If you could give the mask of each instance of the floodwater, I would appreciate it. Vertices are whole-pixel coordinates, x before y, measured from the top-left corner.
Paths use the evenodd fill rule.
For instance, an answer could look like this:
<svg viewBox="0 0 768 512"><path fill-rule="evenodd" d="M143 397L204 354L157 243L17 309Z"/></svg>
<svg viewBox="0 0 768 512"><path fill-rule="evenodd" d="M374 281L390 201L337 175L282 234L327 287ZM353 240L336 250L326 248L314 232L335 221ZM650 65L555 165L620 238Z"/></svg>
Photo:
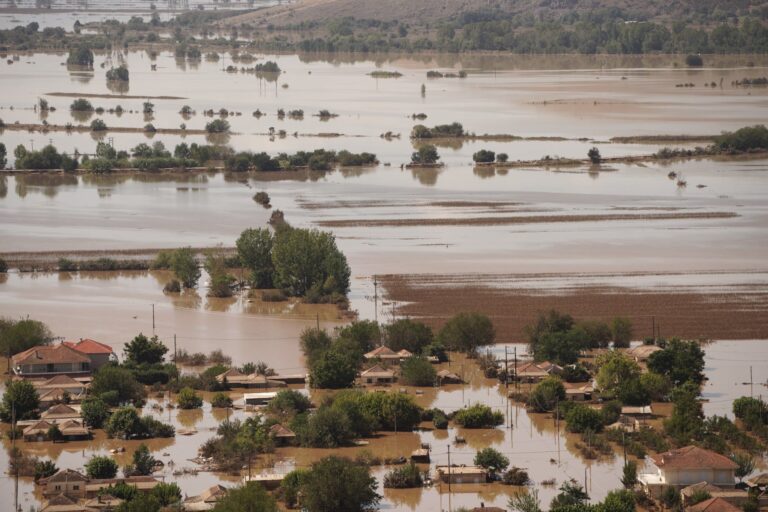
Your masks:
<svg viewBox="0 0 768 512"><path fill-rule="evenodd" d="M524 408L505 399L507 389L496 381L484 378L474 362L455 355L453 362L443 365L466 379L467 385L451 385L438 388L404 388L424 408L436 407L450 411L478 402L485 403L504 414L504 424L494 429L468 429L451 427L446 431L433 430L427 422L417 432L385 433L368 440L368 446L333 449L311 449L279 448L274 453L258 457L253 463L252 472L286 472L298 467L307 467L320 458L332 454L354 457L365 450L380 458L406 457L423 442L431 446L431 465L421 464L423 470L447 463L450 449L451 463L471 465L477 451L490 445L507 456L512 466L524 468L529 474L545 506L557 492L557 487L566 479L574 479L586 487L592 499L601 500L608 491L619 487L623 459L617 446L614 454L594 460L584 460L576 446L577 437L570 435L548 415L527 413ZM168 396L151 396L143 414L150 414L181 429L194 429L193 435L145 441L155 456L166 464L156 477L178 482L186 496L192 496L217 483L234 484L239 480L235 475L188 471L199 468L190 461L200 444L212 436L217 425L226 419L242 419L253 413L237 410L212 409L206 401L202 410L184 411L166 408ZM379 481L379 493L383 495L381 509L401 511L426 510L443 510L484 504L505 507L510 496L525 489L501 484L453 485L450 494L446 485L404 490L382 489L381 484L389 467L373 466L372 473ZM723 357L746 342L719 341L707 345L706 372L709 380L704 393L706 414L728 414L733 399L750 393L747 387L730 384L743 376L733 357ZM81 468L92 455L107 454L111 448L126 447L125 453L114 455L120 466L127 464L140 441L108 440L100 430L92 441L64 443L22 443L23 450L30 454L53 459L59 467ZM755 382L766 379L765 368L768 361L768 345L763 342L747 342L756 367ZM25 477L20 482L20 502L25 510L40 498L31 480ZM493 347L495 355L503 359L505 347L511 355L515 349L521 358L527 352L524 344ZM6 492L12 492L13 479L5 477L0 487ZM310 390L314 402L318 403L327 392ZM0 472L6 473L9 459L3 456L0 460ZM455 435L464 437L467 444L454 444ZM542 480L556 479L557 485L541 485ZM241 393L231 392L236 404L242 397ZM9 448L8 440L3 440L5 450ZM203 393L207 400L211 393Z"/></svg>
<svg viewBox="0 0 768 512"><path fill-rule="evenodd" d="M93 72L68 71L62 55L31 54L12 64L0 62L0 116L6 124L42 122L41 114L31 109L39 96L58 109L45 117L50 124L77 123L68 110L72 97L46 96L50 92L109 94L102 69L125 58L133 77L125 93L139 98L92 98L94 105L135 111L102 115L108 126L140 127L151 121L156 127L201 129L210 119L202 110L226 108L243 114L228 117L234 132L227 141L236 149L274 153L321 148L376 152L382 165L327 173L235 176L223 173L119 176L0 175L0 252L102 250L232 245L243 228L264 226L270 214L250 198L262 189L291 224L307 228L329 223L352 268L351 305L362 317L386 320L398 311L379 286L378 311L373 307L375 274L493 274L513 276L498 286L538 288L544 293L572 281L653 289L717 289L736 283L765 288L768 271L768 159L584 166L566 169L499 169L471 166L472 153L484 147L523 160L552 156L581 158L596 144L604 156L651 154L659 144L608 144L612 136L671 134L714 134L765 121L766 89L731 88L731 80L765 75L766 57L708 57L710 68L691 70L673 67L676 57L540 57L445 56L372 58L256 55L261 60L276 60L285 72L275 83L222 70L233 61L227 54L218 62L178 63L170 52L161 52L154 61L144 51L121 55L99 55ZM343 322L336 312L322 307L205 298L205 289L177 296L163 295L165 272L11 274L0 277L0 315L38 317L64 338L92 337L119 348L140 331L153 332L191 353L221 349L238 363L263 360L281 372L303 371L297 334L315 324L331 329ZM526 468L535 482L572 478L584 482L595 500L619 485L621 457L584 462L570 439L547 416L531 415L504 400L505 390L479 375L476 366L456 360L451 368L466 376L470 384L426 390L416 398L423 405L451 410L480 400L505 413L505 426L486 430L386 434L372 440L367 448L383 457L407 455L423 441L433 445L433 462L447 463L448 446L458 432L469 442L451 448L451 463L470 463L476 450L491 445L508 455L513 465ZM762 390L768 353L765 340L716 342L707 346L706 413L727 414L732 398ZM564 138L569 140L466 141L438 146L446 166L438 169L402 170L414 147L407 136L414 124L434 125L457 121L474 133ZM445 510L457 506L504 505L515 488L486 485L448 489L385 490L382 507L391 510ZM204 412L170 412L170 422L199 430L192 436L150 442L158 457L184 467L223 416ZM97 139L86 133L4 131L0 139L7 147L53 144L66 151L93 152ZM103 452L119 443L98 437L92 444L38 444L35 449L57 459L59 467L80 467L94 450ZM599 217L592 221L469 225L419 225L418 220L497 219L543 215ZM281 449L258 463L283 470L306 465L328 453L357 453L362 447L334 451ZM205 136L110 133L103 139L124 150L142 142L206 142ZM185 494L195 495L223 476L204 473L179 478ZM470 71L466 79L425 79L429 69ZM145 96L184 96L179 100L156 100L151 120L140 113ZM409 226L356 227L356 221L408 220ZM305 110L304 120L277 120L277 108ZM374 79L366 74L377 69L400 71L401 79ZM21 483L25 508L35 500L29 480ZM323 108L340 115L327 121L311 116ZM185 120L177 113L185 103L198 113ZM538 486L545 506L556 489ZM634 219L598 220L617 213L636 215ZM670 170L687 180L686 188L667 176ZM288 132L285 138L268 136L269 127ZM744 386L750 363L754 367L752 386ZM379 136L387 130L402 136L390 141ZM427 113L426 121L413 121L411 113ZM675 214L670 219L651 219L653 213ZM12 480L3 477L2 491L11 491ZM387 469L372 469L380 483ZM683 81L696 83L694 88L674 87ZM311 137L331 131L343 137ZM702 87L723 78L723 87ZM257 119L250 114L258 108L267 115ZM123 463L137 443L128 443Z"/></svg>

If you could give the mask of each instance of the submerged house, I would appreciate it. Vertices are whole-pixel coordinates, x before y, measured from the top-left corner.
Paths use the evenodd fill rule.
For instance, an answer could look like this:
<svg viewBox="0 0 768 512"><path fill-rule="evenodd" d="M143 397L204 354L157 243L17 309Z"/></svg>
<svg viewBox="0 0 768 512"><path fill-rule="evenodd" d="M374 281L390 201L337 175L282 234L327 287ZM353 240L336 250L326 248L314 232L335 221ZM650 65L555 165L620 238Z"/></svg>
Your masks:
<svg viewBox="0 0 768 512"><path fill-rule="evenodd" d="M66 401L75 402L80 402L85 395L88 385L67 375L57 375L46 380L36 380L32 382L38 393L40 399L40 403L43 408Z"/></svg>
<svg viewBox="0 0 768 512"><path fill-rule="evenodd" d="M458 484L467 483L485 483L487 480L488 472L484 468L477 466L436 466L436 475L438 480L444 483Z"/></svg>
<svg viewBox="0 0 768 512"><path fill-rule="evenodd" d="M646 492L653 497L659 497L666 487L674 487L681 490L685 487L703 482L722 488L733 488L735 484L735 471L738 466L729 458L712 451L693 446L689 446L668 451L651 456L647 471L638 475L638 480Z"/></svg>
<svg viewBox="0 0 768 512"><path fill-rule="evenodd" d="M75 499L85 498L85 485L89 479L86 476L76 471L69 469L62 469L53 475L47 478L39 480L38 483L42 488L42 494L46 497L59 495L63 494L70 498Z"/></svg>
<svg viewBox="0 0 768 512"><path fill-rule="evenodd" d="M511 377L515 378L521 382L536 383L551 375L558 375L562 373L563 368L557 364L546 361L540 362L520 362L510 370L514 372Z"/></svg>
<svg viewBox="0 0 768 512"><path fill-rule="evenodd" d="M395 375L394 371L385 369L379 365L376 365L366 370L365 370L360 373L359 382L362 384L374 385L391 384L395 381Z"/></svg>
<svg viewBox="0 0 768 512"><path fill-rule="evenodd" d="M212 510L218 501L225 497L228 492L226 488L220 485L214 485L196 496L190 497L183 501L183 509L188 512L205 511Z"/></svg>
<svg viewBox="0 0 768 512"><path fill-rule="evenodd" d="M231 368L226 371L216 376L216 380L221 383L226 382L229 386L239 388L273 388L286 387L286 383L283 381L269 378L263 375L259 375L255 373L245 374L235 368Z"/></svg>
<svg viewBox="0 0 768 512"><path fill-rule="evenodd" d="M85 355L91 360L91 369L95 371L102 366L112 361L116 361L117 358L113 351L112 347L106 344L90 339L81 339L77 342L65 341L64 344Z"/></svg>
<svg viewBox="0 0 768 512"><path fill-rule="evenodd" d="M706 492L712 498L721 498L733 505L740 507L748 501L748 494L745 490L736 488L723 488L704 482L699 483L683 488L680 493L682 498L683 506L689 504L696 494L702 492Z"/></svg>
<svg viewBox="0 0 768 512"><path fill-rule="evenodd" d="M460 376L446 369L444 369L437 372L437 377L440 384L461 384L463 381Z"/></svg>
<svg viewBox="0 0 768 512"><path fill-rule="evenodd" d="M92 369L90 357L62 343L57 345L43 346L37 346L12 356L12 370L18 376L32 378L49 378L59 375L80 376L90 376Z"/></svg>
<svg viewBox="0 0 768 512"><path fill-rule="evenodd" d="M398 364L403 360L407 359L413 356L413 354L407 350L403 349L398 352L395 352L387 346L380 346L364 355L366 360L373 360L377 359L386 362Z"/></svg>
<svg viewBox="0 0 768 512"><path fill-rule="evenodd" d="M290 429L286 427L281 424L277 423L270 427L270 434L275 441L275 443L282 446L292 444L296 438L296 434Z"/></svg>
<svg viewBox="0 0 768 512"><path fill-rule="evenodd" d="M741 508L720 497L714 497L687 508L688 512L742 512Z"/></svg>

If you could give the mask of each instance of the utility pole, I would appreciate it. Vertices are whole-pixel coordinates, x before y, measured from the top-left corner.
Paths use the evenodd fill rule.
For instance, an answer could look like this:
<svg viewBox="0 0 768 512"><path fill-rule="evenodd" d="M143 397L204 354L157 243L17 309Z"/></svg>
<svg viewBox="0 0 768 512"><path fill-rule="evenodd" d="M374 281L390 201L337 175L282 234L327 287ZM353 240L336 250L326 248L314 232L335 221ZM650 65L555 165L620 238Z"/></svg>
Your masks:
<svg viewBox="0 0 768 512"><path fill-rule="evenodd" d="M378 282L376 276L374 276L373 285L374 283L374 299L375 309L374 313L375 317L375 321L378 325L378 297L377 290Z"/></svg>
<svg viewBox="0 0 768 512"><path fill-rule="evenodd" d="M505 344L505 387L508 392L509 371L508 370L508 348Z"/></svg>
<svg viewBox="0 0 768 512"><path fill-rule="evenodd" d="M654 343L656 340L656 333L655 320L655 316L656 315L652 316L652 336L654 339Z"/></svg>
<svg viewBox="0 0 768 512"><path fill-rule="evenodd" d="M451 472L451 468L450 447L450 443L448 446L448 486L449 498L450 500L451 486L451 479L452 481Z"/></svg>
<svg viewBox="0 0 768 512"><path fill-rule="evenodd" d="M177 379L178 381L178 373L177 354L177 342L176 335L174 332L174 364L176 368Z"/></svg>
<svg viewBox="0 0 768 512"><path fill-rule="evenodd" d="M319 313L317 313L316 316L316 327L319 332L320 329L320 324L319 317Z"/></svg>
<svg viewBox="0 0 768 512"><path fill-rule="evenodd" d="M156 304L152 303L152 327L153 335L155 335L155 305Z"/></svg>
<svg viewBox="0 0 768 512"><path fill-rule="evenodd" d="M514 365L513 374L514 372L515 385L516 389L518 388L517 369L517 350L515 345L514 350Z"/></svg>
<svg viewBox="0 0 768 512"><path fill-rule="evenodd" d="M14 512L18 511L18 491L19 469L18 453L17 453L15 444L17 433L15 402L15 398L12 404L12 449L14 469Z"/></svg>

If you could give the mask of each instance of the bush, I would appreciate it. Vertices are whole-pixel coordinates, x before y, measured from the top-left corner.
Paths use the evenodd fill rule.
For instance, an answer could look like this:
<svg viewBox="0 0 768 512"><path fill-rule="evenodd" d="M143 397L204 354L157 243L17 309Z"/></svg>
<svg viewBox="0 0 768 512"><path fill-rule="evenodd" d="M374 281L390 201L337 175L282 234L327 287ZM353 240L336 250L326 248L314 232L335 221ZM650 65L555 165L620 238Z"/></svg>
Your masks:
<svg viewBox="0 0 768 512"><path fill-rule="evenodd" d="M419 147L417 151L412 153L411 160L413 164L425 164L429 165L434 164L440 159L437 149L434 145L426 144Z"/></svg>
<svg viewBox="0 0 768 512"><path fill-rule="evenodd" d="M216 119L206 124L205 128L206 132L211 133L224 133L229 132L230 128L229 122L223 119Z"/></svg>
<svg viewBox="0 0 768 512"><path fill-rule="evenodd" d="M107 71L106 76L107 81L129 81L129 69L124 65L122 65L117 68L113 68Z"/></svg>
<svg viewBox="0 0 768 512"><path fill-rule="evenodd" d="M715 146L721 150L728 151L738 151L763 150L768 149L768 128L764 125L756 125L749 127L744 127L734 132L725 132L715 140Z"/></svg>
<svg viewBox="0 0 768 512"><path fill-rule="evenodd" d="M442 410L438 409L432 409L432 419L434 428L440 430L444 430L448 428L448 419L446 415Z"/></svg>
<svg viewBox="0 0 768 512"><path fill-rule="evenodd" d="M259 191L253 196L253 200L259 204L267 208L271 207L270 202L270 198L267 192L263 191Z"/></svg>
<svg viewBox="0 0 768 512"><path fill-rule="evenodd" d="M82 112L93 111L94 109L93 105L87 99L80 98L73 101L70 107L70 110L75 111Z"/></svg>
<svg viewBox="0 0 768 512"><path fill-rule="evenodd" d="M593 164L597 164L601 162L601 155L599 149L595 147L593 147L589 150L587 155L589 159Z"/></svg>
<svg viewBox="0 0 768 512"><path fill-rule="evenodd" d="M509 464L509 459L505 456L493 448L488 447L477 452L477 453L474 459L474 464L487 470L492 474L505 471Z"/></svg>
<svg viewBox="0 0 768 512"><path fill-rule="evenodd" d="M703 66L703 60L700 55L692 54L688 54L685 59L685 64L690 67L699 67Z"/></svg>
<svg viewBox="0 0 768 512"><path fill-rule="evenodd" d="M151 133L155 133L157 130L154 126L153 124L149 123L144 126L144 132Z"/></svg>
<svg viewBox="0 0 768 512"><path fill-rule="evenodd" d="M538 383L531 393L528 403L534 411L539 413L552 411L556 406L556 404L565 400L566 396L565 389L559 378L555 376L549 376Z"/></svg>
<svg viewBox="0 0 768 512"><path fill-rule="evenodd" d="M473 161L477 163L490 163L494 162L496 158L496 154L492 151L488 150L480 150L473 154Z"/></svg>
<svg viewBox="0 0 768 512"><path fill-rule="evenodd" d="M93 456L85 465L86 473L88 477L98 479L104 479L113 478L117 475L118 465L111 457L103 456Z"/></svg>
<svg viewBox="0 0 768 512"><path fill-rule="evenodd" d="M108 129L106 124L103 120L99 119L95 119L91 122L90 127L91 131L97 132L100 131L105 131Z"/></svg>
<svg viewBox="0 0 768 512"><path fill-rule="evenodd" d="M393 469L385 475L383 484L384 488L420 488L423 484L423 477L422 473L416 465L412 461L410 463L402 467Z"/></svg>
<svg viewBox="0 0 768 512"><path fill-rule="evenodd" d="M524 469L513 467L503 473L502 479L502 483L506 485L524 486L530 484L530 479L528 473Z"/></svg>
<svg viewBox="0 0 768 512"><path fill-rule="evenodd" d="M180 281L176 279L172 279L164 286L163 291L166 293L180 293L182 288Z"/></svg>
<svg viewBox="0 0 768 512"><path fill-rule="evenodd" d="M177 403L179 408L184 409L195 409L201 407L203 402L202 398L198 396L194 390L190 388L182 388L177 397Z"/></svg>
<svg viewBox="0 0 768 512"><path fill-rule="evenodd" d="M478 403L468 407L457 411L453 419L458 424L466 428L491 428L503 424L504 420L503 413L493 410L488 406Z"/></svg>
<svg viewBox="0 0 768 512"><path fill-rule="evenodd" d="M498 153L496 156L496 162L501 163L506 163L508 160L509 159L508 154L504 153Z"/></svg>
<svg viewBox="0 0 768 512"><path fill-rule="evenodd" d="M420 357L410 357L401 363L401 373L400 380L403 384L413 386L434 386L437 377L437 373L432 364L426 358Z"/></svg>
<svg viewBox="0 0 768 512"><path fill-rule="evenodd" d="M493 344L496 334L493 324L487 316L479 313L469 312L463 312L456 315L449 319L443 327L438 335L437 339L450 350L460 351L469 354L474 354L478 347Z"/></svg>
<svg viewBox="0 0 768 512"><path fill-rule="evenodd" d="M595 432L600 432L604 426L600 412L585 405L579 404L575 404L568 412L565 417L568 432L582 433L588 430Z"/></svg>
<svg viewBox="0 0 768 512"><path fill-rule="evenodd" d="M218 392L212 396L210 403L213 408L225 408L232 407L233 402L231 398L226 393L222 392Z"/></svg>

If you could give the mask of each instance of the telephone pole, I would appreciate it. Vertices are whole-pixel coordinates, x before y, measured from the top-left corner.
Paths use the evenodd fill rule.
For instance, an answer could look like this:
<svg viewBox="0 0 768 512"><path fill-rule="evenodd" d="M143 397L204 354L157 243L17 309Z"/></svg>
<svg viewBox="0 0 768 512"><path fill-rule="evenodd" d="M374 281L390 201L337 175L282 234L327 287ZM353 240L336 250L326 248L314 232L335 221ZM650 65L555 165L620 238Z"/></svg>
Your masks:
<svg viewBox="0 0 768 512"><path fill-rule="evenodd" d="M152 307L152 327L153 337L155 334L155 305L153 302Z"/></svg>
<svg viewBox="0 0 768 512"><path fill-rule="evenodd" d="M378 282L376 276L374 276L373 285L374 283L374 299L375 309L374 313L375 317L375 321L378 325L378 297L377 290Z"/></svg>
<svg viewBox="0 0 768 512"><path fill-rule="evenodd" d="M450 500L451 486L451 479L452 481L451 472L451 468L450 447L450 443L448 446L448 486L449 498Z"/></svg>
<svg viewBox="0 0 768 512"><path fill-rule="evenodd" d="M505 387L508 392L509 371L508 370L508 348L505 344Z"/></svg>

